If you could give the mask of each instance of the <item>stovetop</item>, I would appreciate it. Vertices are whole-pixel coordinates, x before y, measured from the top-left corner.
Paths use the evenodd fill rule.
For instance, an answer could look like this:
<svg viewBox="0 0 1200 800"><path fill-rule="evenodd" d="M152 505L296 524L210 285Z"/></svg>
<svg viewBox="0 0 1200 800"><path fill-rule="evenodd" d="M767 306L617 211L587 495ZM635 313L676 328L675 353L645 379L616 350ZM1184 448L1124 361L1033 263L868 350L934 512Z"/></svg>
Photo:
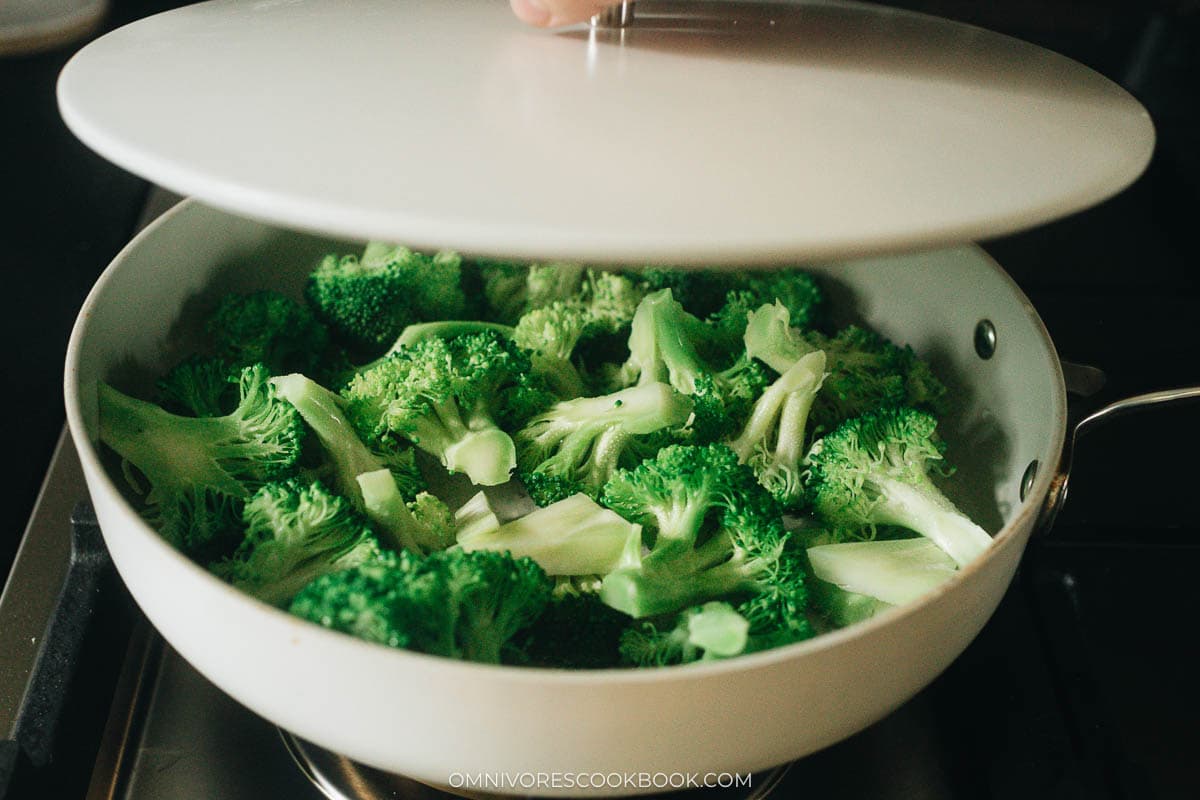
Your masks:
<svg viewBox="0 0 1200 800"><path fill-rule="evenodd" d="M851 798L1188 798L1200 796L1200 734L1192 587L1200 566L1200 541L1192 507L1200 433L1195 407L1121 419L1080 442L1069 501L1051 536L1031 542L1016 579L993 619L966 652L932 685L878 725L792 766L776 795ZM1105 368L1110 380L1102 398L1200 382L1196 321L1200 314L1200 275L1190 235L1200 208L1200 8L1189 1L1148 4L1052 0L1036 4L928 0L895 4L971 21L1055 48L1124 84L1147 105L1158 127L1159 143L1149 170L1132 188L1097 208L1023 234L984 244L1030 296L1064 358ZM5 531L0 537L0 579L7 574L62 428L61 363L70 323L98 272L129 238L146 204L147 186L84 150L61 125L53 99L53 81L68 51L0 61L0 174L3 178L0 261L8 277L4 323L10 345L4 378L7 441L18 465L6 476ZM9 798L319 798L294 766L276 731L211 687L168 649L138 650L139 618L112 571L98 570L87 592L94 610L78 653L75 678L52 687L63 721L45 736L50 763L42 767L19 755ZM156 0L117 0L109 26L179 3ZM54 519L64 520L79 496L51 487ZM151 699L118 726L133 695ZM99 795L104 774L121 777L112 793ZM124 734L124 748L113 745L113 729ZM12 655L0 652L0 677Z"/></svg>

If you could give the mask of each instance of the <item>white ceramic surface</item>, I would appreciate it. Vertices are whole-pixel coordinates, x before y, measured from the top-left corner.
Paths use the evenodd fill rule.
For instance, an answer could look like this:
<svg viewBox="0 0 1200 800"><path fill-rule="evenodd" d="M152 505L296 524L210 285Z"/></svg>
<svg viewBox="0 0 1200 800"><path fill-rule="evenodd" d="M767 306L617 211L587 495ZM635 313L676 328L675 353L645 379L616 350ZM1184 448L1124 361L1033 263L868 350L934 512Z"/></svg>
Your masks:
<svg viewBox="0 0 1200 800"><path fill-rule="evenodd" d="M114 380L127 391L146 391L146 379L186 353L205 304L224 291L269 287L296 293L328 242L271 228L188 201L159 220L122 251L88 297L70 341L65 382L68 419L108 548L125 583L158 630L200 673L260 715L322 746L374 766L444 785L452 773L752 771L797 758L852 734L887 714L927 684L959 654L987 621L1012 577L1053 470L1043 468L1027 502L1018 502L1018 483L1028 461L1055 464L1065 429L1064 389L1056 355L1036 314L1007 276L981 251L970 246L924 255L812 267L823 275L837 308L918 349L948 380L963 406L944 422L951 460L960 467L952 497L998 537L993 549L933 595L859 625L806 642L729 661L657 670L572 672L473 665L373 645L300 621L234 590L182 557L145 524L122 495L120 472L108 472L95 445L96 380ZM979 360L972 345L975 323L986 316L997 326L999 350L990 361Z"/></svg>
<svg viewBox="0 0 1200 800"><path fill-rule="evenodd" d="M842 257L977 240L1044 222L1101 201L1136 179L1150 158L1155 131L1143 107L1121 88L1068 58L977 28L869 4L669 4L639 3L637 25L623 33L589 34L583 27L543 32L519 25L502 0L267 0L216 0L139 21L86 46L65 68L58 88L63 117L78 137L113 162L168 188L246 216L309 230L504 256L568 257L594 261L711 263Z"/></svg>

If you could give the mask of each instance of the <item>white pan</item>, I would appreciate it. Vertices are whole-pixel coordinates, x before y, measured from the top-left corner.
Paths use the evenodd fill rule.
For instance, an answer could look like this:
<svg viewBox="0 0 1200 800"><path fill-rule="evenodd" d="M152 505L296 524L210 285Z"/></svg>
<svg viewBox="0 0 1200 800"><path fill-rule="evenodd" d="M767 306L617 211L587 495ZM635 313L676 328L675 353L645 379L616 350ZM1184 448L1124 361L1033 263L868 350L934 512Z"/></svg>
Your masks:
<svg viewBox="0 0 1200 800"><path fill-rule="evenodd" d="M958 474L950 484L952 498L996 537L992 549L932 595L856 626L786 647L727 661L664 669L574 672L463 663L366 643L291 617L224 584L179 554L145 523L123 493L123 481L96 439L96 382L104 378L133 393L148 391L152 377L189 352L206 302L226 291L272 288L297 295L320 253L350 245L289 233L187 201L146 229L111 264L86 300L70 340L65 379L67 416L105 541L129 591L165 639L201 673L248 708L300 737L368 765L443 786L468 773L555 773L564 774L749 772L793 760L845 738L895 710L945 669L984 626L1005 592L1034 527L1048 521L1065 491L1065 473L1058 470L1068 431L1063 371L1044 326L1017 286L981 249L969 246L926 254L813 266L825 279L838 310L916 348L948 382L959 407L942 424ZM544 795L635 793L637 786L608 787L586 778L540 789Z"/></svg>

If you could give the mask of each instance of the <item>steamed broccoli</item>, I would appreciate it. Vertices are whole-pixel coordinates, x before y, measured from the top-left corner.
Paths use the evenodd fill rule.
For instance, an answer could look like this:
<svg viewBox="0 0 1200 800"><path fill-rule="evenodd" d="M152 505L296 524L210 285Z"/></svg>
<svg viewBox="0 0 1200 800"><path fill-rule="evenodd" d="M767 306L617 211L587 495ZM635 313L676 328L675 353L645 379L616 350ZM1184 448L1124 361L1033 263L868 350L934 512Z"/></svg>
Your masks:
<svg viewBox="0 0 1200 800"><path fill-rule="evenodd" d="M296 372L312 373L320 369L329 346L328 330L308 308L292 299L272 291L261 291L249 294L231 294L224 297L207 320L206 329L216 355L236 368L261 363L273 374Z"/></svg>
<svg viewBox="0 0 1200 800"><path fill-rule="evenodd" d="M548 604L553 583L532 560L487 551L471 552L452 550L421 557L405 551L316 579L297 594L290 606L291 613L321 625L374 642L452 658L498 664L507 642L519 631L535 621Z"/></svg>
<svg viewBox="0 0 1200 800"><path fill-rule="evenodd" d="M578 299L584 280L584 266L563 261L540 264L522 264L514 262L486 261L479 264L484 299L493 319L499 322L513 324L528 311L548 305L556 301Z"/></svg>
<svg viewBox="0 0 1200 800"><path fill-rule="evenodd" d="M746 328L749 314L764 305L778 303L790 313L790 324L802 329L814 328L823 320L825 299L821 288L812 276L799 270L781 270L761 273L750 273L726 294L724 304L707 319L717 328L721 337L734 341L740 340Z"/></svg>
<svg viewBox="0 0 1200 800"><path fill-rule="evenodd" d="M633 470L620 472L604 487L603 502L627 518L645 525L654 534L649 553L605 576L600 595L606 603L639 619L673 612L708 601L732 596L742 598L736 610L750 621L752 633L756 629L782 641L790 635L797 639L812 635L804 611L807 602L803 574L787 544L778 506L759 484L750 468L738 463L736 455L726 445L693 446L676 445L662 449L654 460L647 460Z"/></svg>
<svg viewBox="0 0 1200 800"><path fill-rule="evenodd" d="M635 666L654 667L731 657L745 652L749 638L749 622L727 602L711 601L701 606L688 609L669 621L664 628L649 621L627 628L620 638L620 654L625 661Z"/></svg>
<svg viewBox="0 0 1200 800"><path fill-rule="evenodd" d="M600 397L581 397L556 404L527 423L514 437L521 476L534 499L541 505L576 492L597 496L604 484L620 466L632 466L653 453L652 445L641 440L647 435L680 426L688 420L693 408L691 400L663 383L649 383Z"/></svg>
<svg viewBox="0 0 1200 800"><path fill-rule="evenodd" d="M958 511L930 480L929 470L943 458L941 444L935 437L936 419L927 413L904 407L881 409L847 421L813 445L808 456L807 490L818 515L841 536L862 535L880 525L898 525L928 537L960 565L965 565L980 555L992 544L989 534Z"/></svg>
<svg viewBox="0 0 1200 800"><path fill-rule="evenodd" d="M790 326L790 313L781 303L762 307L752 313L745 334L746 352L782 374L804 355L819 350L826 354L828 375L814 403L811 415L814 430L829 430L848 418L885 406L906 405L938 411L947 389L933 374L929 367L908 347L900 347L877 334L856 326L849 326L830 337L814 331L800 332Z"/></svg>
<svg viewBox="0 0 1200 800"><path fill-rule="evenodd" d="M359 439L345 414L339 397L302 375L294 374L271 379L276 392L296 409L316 435L331 463L332 479L337 490L352 501L359 510L363 511L394 548L405 548L418 552L446 547L453 543L453 527L449 520L449 511L441 501L423 491L423 482L411 457L411 450L391 450L383 458L373 452Z"/></svg>
<svg viewBox="0 0 1200 800"><path fill-rule="evenodd" d="M620 643L631 622L629 616L606 605L593 593L576 594L566 593L554 597L539 618L511 641L506 660L523 665L567 669L601 669L621 666Z"/></svg>
<svg viewBox="0 0 1200 800"><path fill-rule="evenodd" d="M153 404L126 396L102 381L99 385L99 438L125 460L127 477L135 488L141 486L127 466L133 464L149 484L147 517L173 545L195 556L214 556L240 511L240 502L264 483L285 477L297 467L305 426L292 406L276 398L265 367L257 365L243 369L239 377L239 403L231 414L214 417L189 417L174 415Z"/></svg>
<svg viewBox="0 0 1200 800"><path fill-rule="evenodd" d="M526 354L499 334L491 331L445 339L430 338L398 351L381 363L356 376L343 393L347 403L347 416L366 443L387 449L405 439L439 459L451 472L464 472L477 485L494 485L506 482L517 463L513 440L496 424L530 417L544 406L551 397L529 376L530 362Z"/></svg>
<svg viewBox="0 0 1200 800"><path fill-rule="evenodd" d="M639 556L641 544L641 525L629 522L618 514L599 505L585 495L577 494L497 527L460 530L457 537L458 546L465 551L490 550L533 559L551 576L576 576L608 573Z"/></svg>
<svg viewBox="0 0 1200 800"><path fill-rule="evenodd" d="M516 345L530 353L532 369L561 397L578 397L585 393L584 381L572 360L572 353L589 323L586 311L580 304L557 301L546 306L531 310L522 315L513 330L512 339Z"/></svg>
<svg viewBox="0 0 1200 800"><path fill-rule="evenodd" d="M824 379L825 355L819 349L801 358L765 391L756 403L741 434L729 443L741 462L750 464L762 485L786 508L798 507L803 493L801 479L807 421L811 408Z"/></svg>
<svg viewBox="0 0 1200 800"><path fill-rule="evenodd" d="M321 575L349 568L379 558L381 554L375 536L363 517L343 498L331 492L318 482L309 484L293 478L288 481L263 485L245 504L243 514L245 537L231 558L212 564L211 571L271 605L287 602L303 587Z"/></svg>
<svg viewBox="0 0 1200 800"><path fill-rule="evenodd" d="M156 383L161 403L165 409L174 413L184 413L199 417L215 417L229 413L236 406L238 381L241 370L233 368L221 358L193 355L179 363Z"/></svg>
<svg viewBox="0 0 1200 800"><path fill-rule="evenodd" d="M630 274L632 278L641 284L648 294L669 288L675 298L693 314L700 318L705 318L717 311L727 301L727 293L738 284L738 276L730 270L718 270L675 269L659 267L649 267Z"/></svg>
<svg viewBox="0 0 1200 800"><path fill-rule="evenodd" d="M334 336L361 355L375 356L392 344L408 324L426 320L459 319L466 310L466 299L460 284L461 259L456 253L445 252L430 256L413 252L405 248L375 242L367 245L362 257L327 255L310 277L304 294L318 316L328 324Z"/></svg>

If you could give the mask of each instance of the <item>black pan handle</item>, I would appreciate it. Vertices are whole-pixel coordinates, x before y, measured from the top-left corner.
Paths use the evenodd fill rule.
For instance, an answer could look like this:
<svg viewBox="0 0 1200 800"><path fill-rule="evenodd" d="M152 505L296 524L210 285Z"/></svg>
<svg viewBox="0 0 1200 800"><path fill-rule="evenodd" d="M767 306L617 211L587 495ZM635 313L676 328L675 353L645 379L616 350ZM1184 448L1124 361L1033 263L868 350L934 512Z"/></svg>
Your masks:
<svg viewBox="0 0 1200 800"><path fill-rule="evenodd" d="M33 768L45 766L51 759L54 737L65 696L77 666L80 649L96 603L100 582L112 565L90 505L77 502L86 495L73 447L64 435L56 450L54 460L0 599L0 798L4 797L22 755Z"/></svg>
<svg viewBox="0 0 1200 800"><path fill-rule="evenodd" d="M1072 414L1057 467L1038 519L1037 530L1044 532L1050 529L1067 498L1070 475L1075 448L1080 437L1110 420L1134 412L1200 400L1200 387L1193 386L1163 390L1126 397L1085 412ZM1063 362L1063 372L1068 392L1081 397L1093 396L1105 383L1104 373L1096 368Z"/></svg>

